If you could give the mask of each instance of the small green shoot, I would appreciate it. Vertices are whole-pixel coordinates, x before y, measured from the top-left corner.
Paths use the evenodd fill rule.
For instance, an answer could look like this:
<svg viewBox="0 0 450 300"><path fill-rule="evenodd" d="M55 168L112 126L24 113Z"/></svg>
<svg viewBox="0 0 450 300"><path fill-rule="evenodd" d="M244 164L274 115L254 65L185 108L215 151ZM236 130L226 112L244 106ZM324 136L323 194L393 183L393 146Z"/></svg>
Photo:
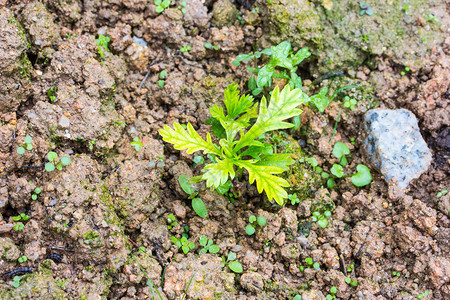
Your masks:
<svg viewBox="0 0 450 300"><path fill-rule="evenodd" d="M146 252L145 247L141 246L138 248L138 252L141 253L145 253Z"/></svg>
<svg viewBox="0 0 450 300"><path fill-rule="evenodd" d="M202 156L198 155L196 155L195 157L194 155L193 162L194 162L194 166L196 165L200 165L204 164L204 158Z"/></svg>
<svg viewBox="0 0 450 300"><path fill-rule="evenodd" d="M290 200L292 205L298 204L300 203L300 199L298 198L297 194L289 194L288 196L288 200Z"/></svg>
<svg viewBox="0 0 450 300"><path fill-rule="evenodd" d="M108 45L111 40L110 37L106 36L100 34L98 38L95 41L95 42L98 46L98 53L101 58L103 58L105 54L105 52L103 51L109 52L109 50Z"/></svg>
<svg viewBox="0 0 450 300"><path fill-rule="evenodd" d="M58 88L59 87L55 86L50 88L47 90L47 96L48 96L51 103L55 102L56 98L56 94L58 90Z"/></svg>
<svg viewBox="0 0 450 300"><path fill-rule="evenodd" d="M182 53L190 51L192 48L192 47L188 45L186 46L182 46L184 47L180 48L180 52L182 52Z"/></svg>
<svg viewBox="0 0 450 300"><path fill-rule="evenodd" d="M409 6L409 1L407 0L405 0L404 3L403 7L400 9L403 10L407 15L409 14L409 10L410 10L412 6L410 4Z"/></svg>
<svg viewBox="0 0 450 300"><path fill-rule="evenodd" d="M26 262L28 259L26 255L24 255L18 258L18 262L21 263Z"/></svg>
<svg viewBox="0 0 450 300"><path fill-rule="evenodd" d="M224 267L228 265L229 269L235 273L239 273L238 274L243 272L243 268L240 262L236 261L236 255L234 252L230 252L227 257L227 259L226 260L223 256L222 259L222 263Z"/></svg>
<svg viewBox="0 0 450 300"><path fill-rule="evenodd" d="M401 72L401 76L405 76L409 71L410 73L410 68L409 67L405 67L403 72L402 70Z"/></svg>
<svg viewBox="0 0 450 300"><path fill-rule="evenodd" d="M13 277L13 281L12 285L14 288L18 288L20 285L21 277L19 276L15 276Z"/></svg>
<svg viewBox="0 0 450 300"><path fill-rule="evenodd" d="M142 146L143 148L143 143L141 142L139 137L136 137L132 140L134 141L129 144L134 147L136 151L139 151Z"/></svg>
<svg viewBox="0 0 450 300"><path fill-rule="evenodd" d="M373 11L371 6L370 6L364 2L361 2L359 5L361 10L360 11L360 16L363 16L365 14L369 16L371 16L373 15Z"/></svg>
<svg viewBox="0 0 450 300"><path fill-rule="evenodd" d="M327 300L332 300L336 298L337 288L334 286L333 285L330 289L330 294L327 294L326 299Z"/></svg>
<svg viewBox="0 0 450 300"><path fill-rule="evenodd" d="M424 293L417 295L417 299L421 299L426 296L430 294L430 292L429 291L425 291Z"/></svg>
<svg viewBox="0 0 450 300"><path fill-rule="evenodd" d="M159 77L160 79L158 81L158 85L162 88L164 88L165 84L165 80L168 74L167 71L164 70L160 72Z"/></svg>
<svg viewBox="0 0 450 300"><path fill-rule="evenodd" d="M199 194L196 192L194 192L194 190L189 182L189 178L185 175L183 174L179 176L178 180L180 185L184 192L185 192L189 195L189 199L192 199L192 206L194 210L200 217L205 218L207 217L208 213L207 209L202 199L195 197Z"/></svg>
<svg viewBox="0 0 450 300"><path fill-rule="evenodd" d="M67 156L62 156L59 161L60 162L56 162L56 160L58 157L58 156L56 152L51 151L47 153L47 158L49 162L46 163L44 167L47 172L51 172L56 169L55 168L61 171L63 167L68 165L71 163L71 159Z"/></svg>
<svg viewBox="0 0 450 300"><path fill-rule="evenodd" d="M64 279L59 279L57 283L56 284L64 289L65 289L65 285L68 281L69 282L70 279L62 280Z"/></svg>
<svg viewBox="0 0 450 300"><path fill-rule="evenodd" d="M28 215L24 213L20 213L19 215L12 217L13 221L21 221L19 220L28 221L30 219L29 215Z"/></svg>
<svg viewBox="0 0 450 300"><path fill-rule="evenodd" d="M195 244L192 242L188 241L188 239L184 236L180 238L182 239L177 239L176 237L172 236L171 238L172 242L176 245L178 249L182 248L183 253L187 254L189 251L195 248Z"/></svg>
<svg viewBox="0 0 450 300"><path fill-rule="evenodd" d="M213 49L217 51L219 50L219 47L216 45L211 44L211 43L208 42L204 44L204 47L207 49Z"/></svg>
<svg viewBox="0 0 450 300"><path fill-rule="evenodd" d="M24 224L21 222L19 222L15 224L13 228L15 231L19 231L24 229Z"/></svg>
<svg viewBox="0 0 450 300"><path fill-rule="evenodd" d="M164 12L165 9L169 8L169 7L171 4L171 0L154 0L154 4L156 5L156 10L155 8L156 13L160 13Z"/></svg>
<svg viewBox="0 0 450 300"><path fill-rule="evenodd" d="M352 110L355 110L357 102L357 100L353 98L348 97L350 96L345 96L344 99L344 107L348 108Z"/></svg>
<svg viewBox="0 0 450 300"><path fill-rule="evenodd" d="M426 22L434 22L438 23L441 21L433 14L427 14L429 15L425 15L425 18Z"/></svg>
<svg viewBox="0 0 450 300"><path fill-rule="evenodd" d="M167 224L167 226L170 231L173 227L174 227L178 225L178 222L176 222L176 219L174 215L173 214L169 214L167 217L168 226Z"/></svg>
<svg viewBox="0 0 450 300"><path fill-rule="evenodd" d="M208 252L214 254L219 252L220 250L220 249L216 244L215 246L212 239L208 239L205 235L202 235L199 239L199 244L204 248L200 250L199 254L205 254Z"/></svg>
<svg viewBox="0 0 450 300"><path fill-rule="evenodd" d="M441 198L441 197L446 195L448 192L448 190L446 189L445 189L441 190L441 191L437 193L437 198Z"/></svg>
<svg viewBox="0 0 450 300"><path fill-rule="evenodd" d="M349 273L353 272L354 266L353 262L352 265L351 263L348 269L347 267L347 272Z"/></svg>
<svg viewBox="0 0 450 300"><path fill-rule="evenodd" d="M393 271L392 274L393 276L400 277L401 275L399 272L395 271Z"/></svg>
<svg viewBox="0 0 450 300"><path fill-rule="evenodd" d="M256 220L257 225L258 225L261 227L265 226L267 222L266 218L264 216L260 216L257 218L253 215L252 214L249 218L249 222L251 223L246 226L245 231L248 235L252 235L254 234L256 230L255 228L256 224L254 224Z"/></svg>
<svg viewBox="0 0 450 300"><path fill-rule="evenodd" d="M310 267L314 268L316 270L320 270L320 264L318 262L314 262L312 258L310 257L306 257L305 260L306 264Z"/></svg>
<svg viewBox="0 0 450 300"><path fill-rule="evenodd" d="M19 155L23 155L26 151L27 150L31 150L33 149L32 142L32 137L27 135L24 139L24 143L23 143L17 148L17 152Z"/></svg>
<svg viewBox="0 0 450 300"><path fill-rule="evenodd" d="M186 14L186 8L187 2L183 0L178 7L178 9L180 9L182 13L182 14Z"/></svg>
<svg viewBox="0 0 450 300"><path fill-rule="evenodd" d="M349 277L345 277L344 281L349 285L353 287L357 287L358 285L358 281L356 280L357 279L353 280Z"/></svg>
<svg viewBox="0 0 450 300"><path fill-rule="evenodd" d="M312 217L312 221L317 223L321 228L326 228L328 225L328 221L332 214L331 211L327 210L322 214L317 211L314 212Z"/></svg>
<svg viewBox="0 0 450 300"><path fill-rule="evenodd" d="M33 201L34 200L37 200L38 196L41 192L41 189L39 188L35 188L34 192L31 197Z"/></svg>

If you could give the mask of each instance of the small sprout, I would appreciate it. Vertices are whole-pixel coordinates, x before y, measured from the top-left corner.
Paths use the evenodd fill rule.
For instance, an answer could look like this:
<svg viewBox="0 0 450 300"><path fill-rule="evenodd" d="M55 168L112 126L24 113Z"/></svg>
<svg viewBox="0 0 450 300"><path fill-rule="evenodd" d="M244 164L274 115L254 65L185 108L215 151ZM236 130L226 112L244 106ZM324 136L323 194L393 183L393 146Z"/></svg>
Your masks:
<svg viewBox="0 0 450 300"><path fill-rule="evenodd" d="M253 235L255 232L255 227L250 224L248 224L245 229L245 231L247 234L248 235Z"/></svg>
<svg viewBox="0 0 450 300"><path fill-rule="evenodd" d="M253 235L255 232L256 231L254 222L256 221L257 224L261 227L265 226L267 222L266 218L264 216L260 216L257 218L253 215L252 214L249 218L249 222L252 223L246 226L245 231L248 235Z"/></svg>
<svg viewBox="0 0 450 300"><path fill-rule="evenodd" d="M314 263L312 258L311 257L307 257L306 256L305 261L309 266L313 265L313 263Z"/></svg>
<svg viewBox="0 0 450 300"><path fill-rule="evenodd" d="M20 144L22 145L18 147L17 150L16 150L19 155L23 155L26 151L27 150L32 150L33 148L31 144L32 142L32 137L27 135L24 139L24 143Z"/></svg>
<svg viewBox="0 0 450 300"><path fill-rule="evenodd" d="M188 241L187 237L184 236L180 239L178 239L173 236L171 238L172 242L176 245L178 249L182 248L183 253L187 254L189 251L195 248L195 244L192 242Z"/></svg>
<svg viewBox="0 0 450 300"><path fill-rule="evenodd" d="M182 53L190 51L192 48L192 47L188 45L186 46L182 46L184 47L180 48L180 52L182 52Z"/></svg>
<svg viewBox="0 0 450 300"><path fill-rule="evenodd" d="M194 190L189 182L189 178L185 175L183 174L179 176L178 180L180 185L184 192L185 192L189 195L189 199L193 200L192 201L192 206L194 210L200 217L205 218L207 217L208 213L207 209L202 199L196 197L198 193L193 191Z"/></svg>
<svg viewBox="0 0 450 300"><path fill-rule="evenodd" d="M45 164L45 169L48 173L56 169L55 168L61 171L63 166L66 166L70 164L71 163L71 159L67 156L63 156L61 157L59 162L57 164L56 162L56 158L57 160L58 156L56 152L50 151L47 155L47 159L50 161Z"/></svg>
<svg viewBox="0 0 450 300"><path fill-rule="evenodd" d="M23 155L25 152L25 148L21 147L19 147L17 148L17 152L19 155Z"/></svg>
<svg viewBox="0 0 450 300"><path fill-rule="evenodd" d="M344 99L344 107L349 108L352 110L354 110L356 108L357 100L349 97L350 96L345 96Z"/></svg>
<svg viewBox="0 0 450 300"><path fill-rule="evenodd" d="M202 218L206 218L208 214L207 208L201 198L195 198L193 199L192 200L192 206L194 210L197 214L199 216Z"/></svg>
<svg viewBox="0 0 450 300"><path fill-rule="evenodd" d="M443 190L437 193L437 198L441 198L441 197L446 195L448 192L448 190L447 189L443 189Z"/></svg>
<svg viewBox="0 0 450 300"><path fill-rule="evenodd" d="M294 205L300 203L300 201L297 195L298 194L289 194L288 196L288 200L290 200L292 205Z"/></svg>
<svg viewBox="0 0 450 300"><path fill-rule="evenodd" d="M401 75L403 76L407 74L409 71L410 73L410 68L409 67L405 67L404 70L405 71L401 71Z"/></svg>
<svg viewBox="0 0 450 300"><path fill-rule="evenodd" d="M184 14L186 13L186 8L185 8L187 4L187 2L183 0L178 7L178 9L180 9L183 15Z"/></svg>
<svg viewBox="0 0 450 300"><path fill-rule="evenodd" d="M218 246L213 244L213 240L212 239L208 239L205 235L202 235L199 239L199 244L204 248L200 250L199 254L204 254L208 252L209 252L213 254L217 253L221 250L220 249Z"/></svg>
<svg viewBox="0 0 450 300"><path fill-rule="evenodd" d="M92 151L94 149L95 141L93 140L91 140L89 144L89 149Z"/></svg>
<svg viewBox="0 0 450 300"><path fill-rule="evenodd" d="M21 263L26 262L28 259L26 255L24 255L18 258L18 262Z"/></svg>
<svg viewBox="0 0 450 300"><path fill-rule="evenodd" d="M204 46L206 49L213 49L217 51L218 49L219 51L219 47L216 45L214 45L210 43L205 43Z"/></svg>
<svg viewBox="0 0 450 300"><path fill-rule="evenodd" d="M155 8L156 13L162 13L167 7L168 9L171 4L171 0L154 0L154 4L156 5L156 10Z"/></svg>
<svg viewBox="0 0 450 300"><path fill-rule="evenodd" d="M204 164L204 158L202 156L198 155L194 157L193 160L194 164L196 165L200 165Z"/></svg>
<svg viewBox="0 0 450 300"><path fill-rule="evenodd" d="M330 170L331 173L335 176L339 178L341 178L345 175L343 169L344 168L340 165L336 164L334 164Z"/></svg>
<svg viewBox="0 0 450 300"><path fill-rule="evenodd" d="M392 274L394 276L400 277L401 275L399 272L393 271Z"/></svg>
<svg viewBox="0 0 450 300"><path fill-rule="evenodd" d="M367 185L372 181L372 177L369 168L364 165L361 164L357 165L357 173L353 175L352 174L351 180L354 185L358 187L361 187Z"/></svg>
<svg viewBox="0 0 450 300"><path fill-rule="evenodd" d="M20 285L21 277L19 276L14 276L12 285L13 285L14 288L18 288Z"/></svg>
<svg viewBox="0 0 450 300"><path fill-rule="evenodd" d="M139 246L138 252L141 253L145 253L145 247L141 246L140 248Z"/></svg>
<svg viewBox="0 0 450 300"><path fill-rule="evenodd" d="M373 15L373 11L371 6L370 6L364 2L361 2L360 5L359 4L361 10L360 11L360 16L364 16L362 15L367 14L368 16L372 16Z"/></svg>
<svg viewBox="0 0 450 300"><path fill-rule="evenodd" d="M226 261L224 257L222 257L222 262L223 266L229 265L227 266L231 269L230 270L236 273L242 273L243 271L242 265L238 262L234 260L236 260L236 254L232 252L231 251L228 255Z"/></svg>
<svg viewBox="0 0 450 300"><path fill-rule="evenodd" d="M105 51L109 52L108 45L108 44L111 40L110 37L106 36L100 34L98 38L95 41L95 43L99 46L98 49L98 53L100 57L103 57L104 55L104 51Z"/></svg>
<svg viewBox="0 0 450 300"><path fill-rule="evenodd" d="M20 222L16 224L15 224L13 228L15 231L19 231L24 229L24 224Z"/></svg>
<svg viewBox="0 0 450 300"><path fill-rule="evenodd" d="M358 281L356 279L352 281L350 277L345 277L344 281L348 284L354 287L357 287L358 285Z"/></svg>
<svg viewBox="0 0 450 300"><path fill-rule="evenodd" d="M258 225L262 227L266 225L267 221L265 217L263 216L259 216L257 219L257 221Z"/></svg>
<svg viewBox="0 0 450 300"><path fill-rule="evenodd" d="M312 266L313 266L314 269L319 270L320 268L320 264L318 262L314 262Z"/></svg>
<svg viewBox="0 0 450 300"><path fill-rule="evenodd" d="M164 70L160 72L159 77L160 79L158 81L158 85L162 88L164 88L165 84L165 80L167 76L168 72Z"/></svg>
<svg viewBox="0 0 450 300"><path fill-rule="evenodd" d="M418 295L417 298L420 299L421 299L426 296L430 294L430 292L429 291L425 291L424 293Z"/></svg>
<svg viewBox="0 0 450 300"><path fill-rule="evenodd" d="M339 164L343 166L346 166L348 162L345 156L350 154L350 151L347 145L341 142L337 142L334 146L332 152L335 157L339 159Z"/></svg>
<svg viewBox="0 0 450 300"><path fill-rule="evenodd" d="M330 293L332 294L336 294L337 292L337 287L333 286L330 288Z"/></svg>
<svg viewBox="0 0 450 300"><path fill-rule="evenodd" d="M142 146L143 148L143 143L141 142L140 141L139 137L136 137L132 140L134 141L129 144L134 147L136 151L139 151Z"/></svg>
<svg viewBox="0 0 450 300"><path fill-rule="evenodd" d="M354 264L352 264L354 263L350 264L350 266L347 270L347 272L351 273L352 272L354 268Z"/></svg>

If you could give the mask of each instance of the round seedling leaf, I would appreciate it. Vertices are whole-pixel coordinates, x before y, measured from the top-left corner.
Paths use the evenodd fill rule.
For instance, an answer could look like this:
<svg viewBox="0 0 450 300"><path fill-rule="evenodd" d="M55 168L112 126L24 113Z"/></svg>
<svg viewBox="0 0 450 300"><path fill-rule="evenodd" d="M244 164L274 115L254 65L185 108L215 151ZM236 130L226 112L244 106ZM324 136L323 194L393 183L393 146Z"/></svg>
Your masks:
<svg viewBox="0 0 450 300"><path fill-rule="evenodd" d="M200 165L204 163L204 158L201 156L198 155L193 158L193 162L197 165Z"/></svg>
<svg viewBox="0 0 450 300"><path fill-rule="evenodd" d="M45 165L45 169L47 172L51 172L51 171L55 170L55 165L52 163L51 162L47 162Z"/></svg>
<svg viewBox="0 0 450 300"><path fill-rule="evenodd" d="M32 143L32 139L30 135L29 137L28 135L24 138L24 142L28 144Z"/></svg>
<svg viewBox="0 0 450 300"><path fill-rule="evenodd" d="M339 178L340 178L344 176L344 171L342 166L337 164L334 164L331 169L332 170L330 170L333 175Z"/></svg>
<svg viewBox="0 0 450 300"><path fill-rule="evenodd" d="M19 155L23 155L25 152L25 148L21 147L19 147L17 148L17 152Z"/></svg>
<svg viewBox="0 0 450 300"><path fill-rule="evenodd" d="M320 264L317 262L316 261L313 265L313 268L317 270L321 269L320 268Z"/></svg>
<svg viewBox="0 0 450 300"><path fill-rule="evenodd" d="M67 156L62 156L60 160L61 164L65 166L69 165L71 163L71 159Z"/></svg>
<svg viewBox="0 0 450 300"><path fill-rule="evenodd" d="M357 173L352 176L351 179L352 183L356 186L361 187L367 185L372 181L372 177L369 168L364 165L360 164L358 165L357 166Z"/></svg>
<svg viewBox="0 0 450 300"><path fill-rule="evenodd" d="M253 235L255 232L255 227L250 224L248 224L245 229L245 232L249 235Z"/></svg>
<svg viewBox="0 0 450 300"><path fill-rule="evenodd" d="M191 185L188 181L189 181L189 177L187 175L183 174L178 177L178 179L179 183L184 192L185 192L190 195L191 194L195 191L194 190Z"/></svg>
<svg viewBox="0 0 450 300"><path fill-rule="evenodd" d="M189 251L189 247L187 245L183 245L182 248L183 253L187 254Z"/></svg>
<svg viewBox="0 0 450 300"><path fill-rule="evenodd" d="M35 194L34 194L31 196L32 200L37 200L37 197L39 197Z"/></svg>
<svg viewBox="0 0 450 300"><path fill-rule="evenodd" d="M249 218L249 222L252 223L256 221L256 217L253 215L252 214Z"/></svg>
<svg viewBox="0 0 450 300"><path fill-rule="evenodd" d="M198 198L194 198L192 201L192 206L194 210L197 214L199 216L202 218L206 218L208 214L208 213L207 209L202 200L203 199Z"/></svg>
<svg viewBox="0 0 450 300"><path fill-rule="evenodd" d="M318 220L317 223L321 228L326 228L328 226L328 222L326 218L322 218Z"/></svg>
<svg viewBox="0 0 450 300"><path fill-rule="evenodd" d="M330 293L335 294L337 293L337 287L333 286L330 288Z"/></svg>
<svg viewBox="0 0 450 300"><path fill-rule="evenodd" d="M219 252L220 250L220 248L216 245L212 245L211 247L210 245L209 252L213 254L214 254Z"/></svg>
<svg viewBox="0 0 450 300"><path fill-rule="evenodd" d="M204 247L205 247L207 243L207 239L208 240L206 236L202 235L199 239L199 244Z"/></svg>
<svg viewBox="0 0 450 300"><path fill-rule="evenodd" d="M337 142L334 146L333 150L332 151L333 155L339 159L340 159L345 155L351 154L349 148L345 144L341 142Z"/></svg>
<svg viewBox="0 0 450 300"><path fill-rule="evenodd" d="M257 221L258 225L262 227L266 225L267 221L265 217L263 216L259 216L257 219Z"/></svg>
<svg viewBox="0 0 450 300"><path fill-rule="evenodd" d="M236 273L242 273L243 271L243 269L241 263L240 263L236 261L231 261L228 265L231 271L235 272Z"/></svg>

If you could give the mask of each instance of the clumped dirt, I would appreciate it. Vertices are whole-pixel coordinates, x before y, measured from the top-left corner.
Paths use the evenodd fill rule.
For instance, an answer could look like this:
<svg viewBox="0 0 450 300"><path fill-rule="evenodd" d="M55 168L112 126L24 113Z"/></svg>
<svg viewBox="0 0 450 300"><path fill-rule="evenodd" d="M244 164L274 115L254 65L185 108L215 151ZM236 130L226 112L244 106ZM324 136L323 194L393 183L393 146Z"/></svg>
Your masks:
<svg viewBox="0 0 450 300"><path fill-rule="evenodd" d="M331 1L308 1L188 0L183 13L183 1L172 1L172 5L159 15L152 0L0 1L0 274L1 299L183 299L279 299L291 299L300 294L305 299L324 299L335 285L338 299L417 299L419 294L428 293L423 299L448 299L450 295L450 194L436 196L449 187L450 134L450 71L447 4L435 0L431 6L438 20L413 0L408 14L371 1L376 18L364 23L357 6L343 1L336 11ZM358 85L345 93L359 101L353 111L343 106L341 94L322 113L304 106L300 130L271 136L280 151L290 151L298 162L283 176L292 184L288 192L297 194L301 203L282 207L270 202L243 178L234 188L237 196L231 199L197 184L196 188L208 209L208 218L198 218L178 181L179 175L198 176L202 167L194 164L193 157L163 142L158 130L166 124L190 122L202 135L208 131L209 106L222 102L224 88L236 81L245 93L249 76L245 63L236 68L232 63L236 56L291 39L295 49L308 45L314 55L298 70L308 95L327 85L332 91L347 85ZM409 109L417 116L422 134L434 155L431 168L404 191L388 185L374 168L372 184L360 189L352 185L349 178L340 180L332 191L313 168L300 158L314 157L326 172L336 160L331 153L334 142L341 141L350 147L349 171L366 162L360 148L363 140L362 121L364 113L373 107ZM44 168L49 150L71 158L71 164L49 173ZM393 14L400 20L398 27L385 25L399 36L385 40L375 24L383 21L382 14ZM220 248L219 253L199 255L199 239L204 234ZM264 216L268 223L249 236L245 231L250 215ZM180 238L185 233L196 246L187 255L175 246L170 237ZM223 262L232 251L243 267L243 274L233 273ZM333 210L326 229L312 221L312 213ZM342 14L353 21L351 27L369 25L358 33L333 21ZM109 50L100 51L95 41L101 34L110 37ZM398 37L407 39L414 35L422 40L402 44L402 52L396 52ZM33 149L17 154L26 136L31 136ZM137 136L143 145L137 152L131 143ZM308 267L304 258L312 258L320 268ZM168 72L162 88L158 83L162 70ZM21 275L19 287L13 286L13 275ZM12 219L21 214L30 216L26 221ZM373 36L365 45L359 36ZM385 41L396 40L381 47L375 40ZM25 255L28 260L19 264L18 259ZM184 46L192 47L188 52L179 51ZM346 277L358 283L349 286ZM205 48L205 42L218 48ZM405 73L406 61L412 64ZM13 228L22 222L24 229Z"/></svg>

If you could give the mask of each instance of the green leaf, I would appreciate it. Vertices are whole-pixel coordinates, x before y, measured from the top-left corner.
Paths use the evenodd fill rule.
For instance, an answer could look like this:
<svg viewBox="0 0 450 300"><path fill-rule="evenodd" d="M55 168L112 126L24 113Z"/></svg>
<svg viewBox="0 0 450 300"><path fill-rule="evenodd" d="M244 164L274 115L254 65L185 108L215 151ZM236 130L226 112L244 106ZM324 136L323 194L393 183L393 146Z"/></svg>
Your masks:
<svg viewBox="0 0 450 300"><path fill-rule="evenodd" d="M267 221L265 217L263 216L259 216L257 219L257 221L258 225L262 227L266 225Z"/></svg>
<svg viewBox="0 0 450 300"><path fill-rule="evenodd" d="M291 50L291 44L289 41L285 41L276 46L271 47L272 51L271 63L275 64L275 65L289 69L292 69L293 67L292 63L287 58Z"/></svg>
<svg viewBox="0 0 450 300"><path fill-rule="evenodd" d="M305 261L308 265L312 265L313 263L313 259L311 257L307 257L306 256Z"/></svg>
<svg viewBox="0 0 450 300"><path fill-rule="evenodd" d="M204 235L202 235L199 239L199 244L204 247L206 246L208 240L206 236Z"/></svg>
<svg viewBox="0 0 450 300"><path fill-rule="evenodd" d="M203 170L205 173L202 175L202 179L207 181L206 182L207 187L217 188L221 185L226 183L229 178L233 179L235 176L235 172L233 166L233 160L226 158L222 159L224 160L217 159L217 163L214 163L206 165Z"/></svg>
<svg viewBox="0 0 450 300"><path fill-rule="evenodd" d="M269 65L266 65L258 71L257 81L257 85L259 88L263 88L264 86L268 86L274 72L273 66Z"/></svg>
<svg viewBox="0 0 450 300"><path fill-rule="evenodd" d="M185 245L182 246L182 250L186 255L189 251L189 246Z"/></svg>
<svg viewBox="0 0 450 300"><path fill-rule="evenodd" d="M327 96L328 89L327 87L323 87L318 94L314 95L310 97L311 102L313 103L320 112L324 112L324 108L329 104L330 100Z"/></svg>
<svg viewBox="0 0 450 300"><path fill-rule="evenodd" d="M255 227L250 224L248 224L245 229L245 231L247 234L248 235L253 235L255 232Z"/></svg>
<svg viewBox="0 0 450 300"><path fill-rule="evenodd" d="M233 189L233 184L228 179L228 181L216 188L216 190L219 194L223 195L228 192L232 187Z"/></svg>
<svg viewBox="0 0 450 300"><path fill-rule="evenodd" d="M208 214L208 212L204 203L201 198L196 198L192 199L192 205L193 209L197 214L199 216L202 218L206 218Z"/></svg>
<svg viewBox="0 0 450 300"><path fill-rule="evenodd" d="M164 141L174 144L174 148L178 150L187 150L187 153L190 154L196 151L203 151L206 153L211 153L221 156L221 151L212 143L210 133L207 134L207 141L203 140L200 136L194 129L190 123L187 124L187 130L183 129L181 125L175 122L173 125L174 129L166 125L165 124L163 129L159 130L160 135L162 136Z"/></svg>
<svg viewBox="0 0 450 300"><path fill-rule="evenodd" d="M50 162L53 162L58 156L56 152L50 151L49 153L48 151L47 158Z"/></svg>
<svg viewBox="0 0 450 300"><path fill-rule="evenodd" d="M302 48L293 56L291 60L294 65L297 65L301 63L302 61L312 55L311 54L308 48Z"/></svg>
<svg viewBox="0 0 450 300"><path fill-rule="evenodd" d="M249 222L251 223L255 222L257 218L255 217L257 216L251 215L249 218Z"/></svg>
<svg viewBox="0 0 450 300"><path fill-rule="evenodd" d="M357 173L352 176L351 179L352 183L356 186L361 187L367 185L372 181L372 177L369 168L364 165L360 164L358 165L357 166Z"/></svg>
<svg viewBox="0 0 450 300"><path fill-rule="evenodd" d="M347 145L341 142L337 142L334 146L332 152L335 157L339 159L341 159L343 156L351 154L350 153L350 151Z"/></svg>
<svg viewBox="0 0 450 300"><path fill-rule="evenodd" d="M17 148L17 152L19 155L23 155L25 152L25 148L21 147L19 147Z"/></svg>
<svg viewBox="0 0 450 300"><path fill-rule="evenodd" d="M217 253L221 250L220 249L217 245L213 245L209 248L209 252L213 254Z"/></svg>
<svg viewBox="0 0 450 300"><path fill-rule="evenodd" d="M55 165L52 163L51 162L47 162L45 165L45 169L47 172L51 172L51 171L55 170Z"/></svg>
<svg viewBox="0 0 450 300"><path fill-rule="evenodd" d="M62 156L60 160L61 164L65 166L69 165L71 163L71 159L67 156Z"/></svg>
<svg viewBox="0 0 450 300"><path fill-rule="evenodd" d="M32 137L27 135L24 139L24 143L29 144L33 143L32 142Z"/></svg>
<svg viewBox="0 0 450 300"><path fill-rule="evenodd" d="M288 170L290 165L292 165L295 161L291 158L291 154L283 154L277 153L275 154L263 155L260 161L256 162L255 165L264 166L273 166L278 167L284 170Z"/></svg>
<svg viewBox="0 0 450 300"><path fill-rule="evenodd" d="M252 75L249 80L248 83L248 88L253 91L254 90L257 88L256 81L256 79L254 75Z"/></svg>
<svg viewBox="0 0 450 300"><path fill-rule="evenodd" d="M230 252L227 257L227 260L230 261L234 261L236 258L236 253L232 252Z"/></svg>
<svg viewBox="0 0 450 300"><path fill-rule="evenodd" d="M302 82L301 77L299 77L294 71L293 73L292 71L291 76L289 83L290 84L292 89L297 88L302 88Z"/></svg>
<svg viewBox="0 0 450 300"><path fill-rule="evenodd" d="M288 196L286 191L282 188L290 185L285 179L272 174L279 174L285 171L281 168L273 166L264 166L254 165L254 160L249 160L245 161L239 160L241 161L236 161L237 166L245 168L249 174L249 181L251 185L255 180L256 182L257 189L259 193L265 192L269 200L270 201L275 200L279 205L283 205L285 200Z"/></svg>
<svg viewBox="0 0 450 300"><path fill-rule="evenodd" d="M334 164L331 169L332 170L330 170L332 174L339 178L342 178L344 175L343 167L341 165L335 164Z"/></svg>
<svg viewBox="0 0 450 300"><path fill-rule="evenodd" d="M251 55L245 54L239 54L241 55L237 55L236 59L239 61L248 61L252 59L253 57Z"/></svg>
<svg viewBox="0 0 450 300"><path fill-rule="evenodd" d="M198 155L193 158L193 162L197 165L200 165L204 163L204 158L201 156Z"/></svg>
<svg viewBox="0 0 450 300"><path fill-rule="evenodd" d="M260 155L269 155L273 154L273 146L269 143L262 143L261 145L249 146L245 151L241 153L240 157L248 156L246 155L251 156L256 159L259 160L261 159Z"/></svg>
<svg viewBox="0 0 450 300"><path fill-rule="evenodd" d="M322 228L326 228L328 225L328 221L326 220L328 219L322 218L317 221L317 225L318 225Z"/></svg>
<svg viewBox="0 0 450 300"><path fill-rule="evenodd" d="M221 124L220 121L215 118L210 118L204 122L207 124L213 125L211 126L211 130L212 130L215 136L221 139L225 139L227 137L226 132L224 128Z"/></svg>
<svg viewBox="0 0 450 300"><path fill-rule="evenodd" d="M264 133L270 131L293 127L291 123L284 122L282 121L300 114L301 110L296 107L308 100L307 96L302 90L298 89L291 90L288 85L280 93L277 85L273 91L272 96L268 105L265 97L263 97L260 104L258 117L255 123L245 135L241 137L234 149L235 153L242 148L251 144L251 142Z"/></svg>
<svg viewBox="0 0 450 300"><path fill-rule="evenodd" d="M183 174L182 174L178 177L178 181L180 185L184 192L190 195L194 192L194 190L189 182L189 178L187 175Z"/></svg>
<svg viewBox="0 0 450 300"><path fill-rule="evenodd" d="M242 265L239 262L235 261L231 261L228 265L231 271L235 272L236 273L242 273L243 271Z"/></svg>
<svg viewBox="0 0 450 300"><path fill-rule="evenodd" d="M240 114L248 111L253 105L253 97L249 95L243 95L239 96L240 92L236 83L233 83L227 87L224 93L224 103L227 110L227 114L230 118L234 119L236 117Z"/></svg>

